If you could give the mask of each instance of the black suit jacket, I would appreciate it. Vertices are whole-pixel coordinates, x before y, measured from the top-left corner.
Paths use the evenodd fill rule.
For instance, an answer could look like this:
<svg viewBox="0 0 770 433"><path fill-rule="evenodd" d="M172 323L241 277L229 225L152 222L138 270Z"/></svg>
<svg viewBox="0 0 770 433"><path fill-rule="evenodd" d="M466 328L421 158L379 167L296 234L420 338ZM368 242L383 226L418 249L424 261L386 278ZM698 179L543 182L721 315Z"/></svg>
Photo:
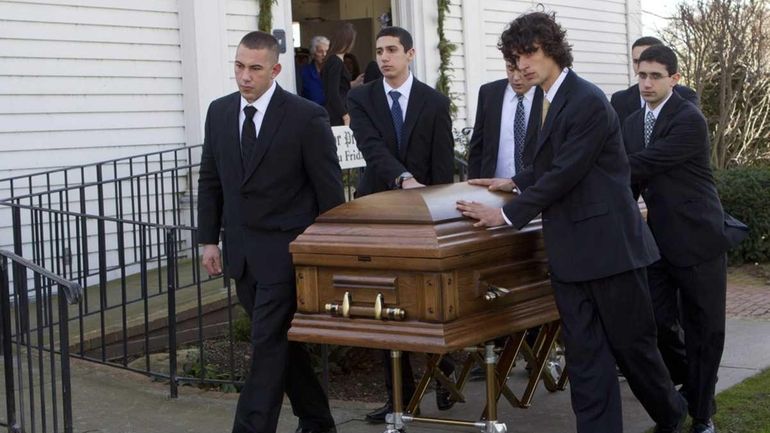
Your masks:
<svg viewBox="0 0 770 433"><path fill-rule="evenodd" d="M521 228L541 212L546 249L553 275L557 280L568 282L590 281L646 266L660 257L648 227L643 223L637 204L633 198L629 186L629 168L617 117L602 91L594 85L582 79L570 70L552 101L533 153L533 164L512 178L522 193L504 206L504 213L516 228Z"/></svg>
<svg viewBox="0 0 770 433"><path fill-rule="evenodd" d="M348 109L346 101L348 93L350 89L351 76L344 64L336 55L329 55L324 64L321 71L321 79L326 100L325 107L329 115L330 123L333 126L337 126L344 125L343 116L348 113Z"/></svg>
<svg viewBox="0 0 770 433"><path fill-rule="evenodd" d="M498 157L503 100L506 89L509 84L507 79L502 79L480 86L477 109L473 132L470 142L470 148L468 160L468 175L469 179L480 178L492 178L495 174ZM543 94L542 89L538 86L535 91L527 128L523 158L525 166L531 164L532 152L536 144L537 132L540 128L540 122Z"/></svg>
<svg viewBox="0 0 770 433"><path fill-rule="evenodd" d="M614 93L611 98L611 103L617 114L622 128L625 123L626 118L636 111L640 109L641 105L640 93L638 83L626 89ZM686 86L680 85L674 85L674 92L678 94L685 99L689 101L697 107L699 106L699 98L696 92L692 89Z"/></svg>
<svg viewBox="0 0 770 433"><path fill-rule="evenodd" d="M230 276L239 280L246 266L260 284L292 281L294 273L288 244L323 212L344 202L343 189L335 142L325 111L318 105L285 91L277 86L267 108L258 136L258 150L243 170L241 161L239 123L240 94L236 92L211 102L207 114L198 188L198 242L202 244L218 244L221 226L225 228L225 256Z"/></svg>
<svg viewBox="0 0 770 433"><path fill-rule="evenodd" d="M410 93L404 126L403 142L399 152L395 128L391 117L389 99L385 95L382 78L353 89L349 94L348 102L351 118L351 125L358 147L366 161L366 168L357 188L357 197L394 188L396 177L407 171L413 174L417 181L425 185L452 183L454 166L453 139L448 98L414 78Z"/></svg>
<svg viewBox="0 0 770 433"><path fill-rule="evenodd" d="M639 109L626 120L623 134L631 168L631 182L646 185L642 192L648 211L647 220L663 257L675 266L692 266L717 257L729 248L730 243L725 234L725 217L710 168L710 148L706 121L699 109L674 92L661 110L656 121L648 148L644 147L644 122L645 110Z"/></svg>

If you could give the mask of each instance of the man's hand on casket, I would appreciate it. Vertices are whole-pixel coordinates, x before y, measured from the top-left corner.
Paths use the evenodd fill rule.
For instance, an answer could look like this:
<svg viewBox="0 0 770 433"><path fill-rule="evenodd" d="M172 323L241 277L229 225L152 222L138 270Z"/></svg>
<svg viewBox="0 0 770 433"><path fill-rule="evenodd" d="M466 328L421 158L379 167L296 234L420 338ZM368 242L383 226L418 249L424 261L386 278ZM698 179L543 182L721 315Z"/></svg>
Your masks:
<svg viewBox="0 0 770 433"><path fill-rule="evenodd" d="M485 186L491 191L511 192L515 194L519 194L519 190L511 178L482 178L478 179L474 179L468 180L469 185Z"/></svg>
<svg viewBox="0 0 770 433"><path fill-rule="evenodd" d="M458 200L456 208L465 216L479 221L474 224L474 227L494 227L506 224L501 212L500 208L491 207L477 202L472 201Z"/></svg>

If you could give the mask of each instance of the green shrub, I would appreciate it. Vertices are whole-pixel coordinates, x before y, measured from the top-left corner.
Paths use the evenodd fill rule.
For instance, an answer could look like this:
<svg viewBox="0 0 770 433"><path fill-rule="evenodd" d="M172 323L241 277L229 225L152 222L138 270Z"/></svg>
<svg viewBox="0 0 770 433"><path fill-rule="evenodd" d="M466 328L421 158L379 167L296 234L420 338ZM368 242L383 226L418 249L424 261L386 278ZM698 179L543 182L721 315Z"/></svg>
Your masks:
<svg viewBox="0 0 770 433"><path fill-rule="evenodd" d="M748 225L749 229L749 235L743 242L728 253L731 264L766 262L770 261L770 167L739 167L715 172L715 178L721 201L726 212Z"/></svg>
<svg viewBox="0 0 770 433"><path fill-rule="evenodd" d="M243 310L239 307L236 307L234 313L236 317L233 321L232 327L233 331L233 340L235 341L250 342L251 338L251 322L249 318Z"/></svg>

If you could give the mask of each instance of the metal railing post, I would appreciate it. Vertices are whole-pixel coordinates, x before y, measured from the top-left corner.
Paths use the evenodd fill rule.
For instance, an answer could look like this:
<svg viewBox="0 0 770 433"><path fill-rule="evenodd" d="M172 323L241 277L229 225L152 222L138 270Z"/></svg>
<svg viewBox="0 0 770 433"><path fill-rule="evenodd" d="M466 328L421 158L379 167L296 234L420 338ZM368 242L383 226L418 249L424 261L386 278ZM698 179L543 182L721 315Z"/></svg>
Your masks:
<svg viewBox="0 0 770 433"><path fill-rule="evenodd" d="M0 315L2 335L3 365L5 385L5 391L7 424L10 432L19 428L16 419L16 412L14 372L14 364L12 348L12 332L10 316L11 314L10 301L9 278L8 262L6 256L0 257Z"/></svg>
<svg viewBox="0 0 770 433"><path fill-rule="evenodd" d="M171 398L178 398L177 370L177 346L176 323L176 266L176 238L177 236L176 229L166 229L167 277L168 321L169 370L170 390Z"/></svg>

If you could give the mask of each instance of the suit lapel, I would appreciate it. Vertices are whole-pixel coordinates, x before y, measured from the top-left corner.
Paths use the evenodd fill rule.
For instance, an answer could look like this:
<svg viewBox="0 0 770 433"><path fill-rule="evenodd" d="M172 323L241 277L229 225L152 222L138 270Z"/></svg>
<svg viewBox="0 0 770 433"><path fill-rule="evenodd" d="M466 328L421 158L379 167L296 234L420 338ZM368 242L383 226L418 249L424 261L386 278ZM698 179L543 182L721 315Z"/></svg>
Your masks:
<svg viewBox="0 0 770 433"><path fill-rule="evenodd" d="M532 143L538 133L539 125L541 124L542 104L544 95L542 89L538 86L537 86L534 94L526 133L525 144ZM526 146L524 150L526 151Z"/></svg>
<svg viewBox="0 0 770 433"><path fill-rule="evenodd" d="M566 103L568 95L573 87L576 78L573 71L570 70L562 83L549 107L543 127L539 132L536 148L533 157L539 152L543 144L550 134L553 126L554 120L562 109Z"/></svg>
<svg viewBox="0 0 770 433"><path fill-rule="evenodd" d="M225 132L226 136L224 140L225 151L223 152L228 158L227 165L234 168L238 176L237 177L240 182L243 178L243 168L241 156L239 120L240 112L240 103L241 97L239 92L235 92L227 105L226 112L224 113L225 125Z"/></svg>
<svg viewBox="0 0 770 433"><path fill-rule="evenodd" d="M638 84L631 87L630 92L630 97L626 101L628 110L627 115L629 115L642 107L641 102L640 90L639 90Z"/></svg>
<svg viewBox="0 0 770 433"><path fill-rule="evenodd" d="M489 110L486 111L487 117L485 124L489 125L489 130L490 138L489 143L494 151L494 159L490 161L494 169L496 170L497 159L499 151L500 132L502 120L502 107L504 103L504 99L508 84L507 79L500 80L501 85L491 88L492 92L489 98ZM485 148L487 142L485 138Z"/></svg>
<svg viewBox="0 0 770 433"><path fill-rule="evenodd" d="M656 119L650 139L650 143L652 143L662 130L666 129L671 120L671 114L675 112L683 99L674 92L669 99L661 109Z"/></svg>
<svg viewBox="0 0 770 433"><path fill-rule="evenodd" d="M382 131L384 140L393 156L397 154L397 143L396 134L391 115L390 108L390 100L385 95L383 80L381 77L371 88L372 93L371 98L373 102L373 108L376 115L372 120L378 124L380 132Z"/></svg>
<svg viewBox="0 0 770 433"><path fill-rule="evenodd" d="M405 120L404 129L399 155L400 159L403 161L405 157L410 140L411 134L415 126L427 99L423 87L424 85L416 79L414 79L410 93Z"/></svg>
<svg viewBox="0 0 770 433"><path fill-rule="evenodd" d="M245 184L257 168L272 145L275 136L285 117L284 112L284 104L286 97L281 87L276 85L275 91L268 105L262 121L257 139L257 148L246 166L247 167L244 174L242 183Z"/></svg>

